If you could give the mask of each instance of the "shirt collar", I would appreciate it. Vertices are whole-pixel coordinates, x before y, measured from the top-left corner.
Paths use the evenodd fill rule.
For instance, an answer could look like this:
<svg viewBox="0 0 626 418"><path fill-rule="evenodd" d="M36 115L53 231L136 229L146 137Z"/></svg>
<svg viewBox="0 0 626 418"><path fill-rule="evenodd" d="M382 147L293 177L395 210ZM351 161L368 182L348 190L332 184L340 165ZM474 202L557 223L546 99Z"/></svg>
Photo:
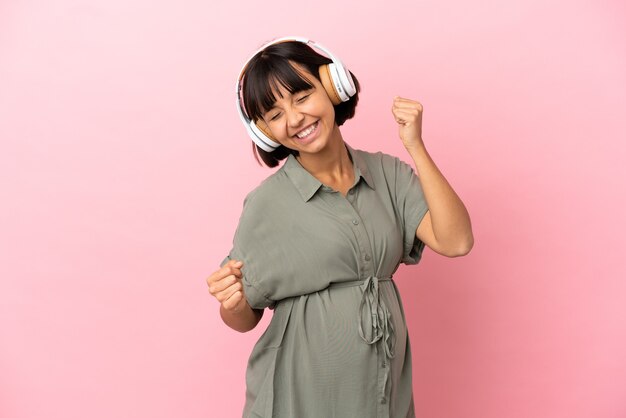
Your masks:
<svg viewBox="0 0 626 418"><path fill-rule="evenodd" d="M294 156L290 154L283 166L283 169L298 191L304 201L309 201L312 197L323 184L305 169L302 166ZM354 171L355 186L362 177L370 188L374 189L374 184L367 165L362 156L346 143L345 144L347 149L352 159Z"/></svg>

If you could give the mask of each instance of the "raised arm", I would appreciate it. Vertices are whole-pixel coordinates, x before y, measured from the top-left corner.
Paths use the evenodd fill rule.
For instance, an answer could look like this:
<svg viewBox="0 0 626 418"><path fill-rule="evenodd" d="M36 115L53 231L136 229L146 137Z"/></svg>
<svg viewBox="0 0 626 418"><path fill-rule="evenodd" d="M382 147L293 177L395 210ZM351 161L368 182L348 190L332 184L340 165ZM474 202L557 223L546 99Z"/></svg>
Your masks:
<svg viewBox="0 0 626 418"><path fill-rule="evenodd" d="M435 252L450 257L462 256L468 254L472 247L474 242L469 214L462 201L442 174L428 153L423 142L421 130L423 108L420 103L412 100L396 97L393 102L392 111L395 119L399 126L399 134L405 147L411 156L418 171L420 181L429 210L425 215L416 231L416 236Z"/></svg>

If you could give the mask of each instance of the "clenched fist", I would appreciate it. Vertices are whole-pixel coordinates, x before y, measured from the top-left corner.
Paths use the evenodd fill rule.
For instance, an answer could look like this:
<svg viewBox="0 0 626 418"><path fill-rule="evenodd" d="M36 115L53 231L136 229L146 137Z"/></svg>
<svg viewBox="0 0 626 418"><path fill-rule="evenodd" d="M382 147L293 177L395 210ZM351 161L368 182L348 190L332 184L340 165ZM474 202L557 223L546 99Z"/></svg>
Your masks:
<svg viewBox="0 0 626 418"><path fill-rule="evenodd" d="M242 311L247 303L243 289L241 268L244 264L240 261L234 260L229 260L229 262L221 268L210 275L206 280L209 288L209 292L217 299L224 309L234 313L238 313Z"/></svg>
<svg viewBox="0 0 626 418"><path fill-rule="evenodd" d="M419 102L403 98L396 96L393 101L392 109L392 113L399 126L399 134L404 146L408 149L423 146L422 133L422 119L423 107Z"/></svg>

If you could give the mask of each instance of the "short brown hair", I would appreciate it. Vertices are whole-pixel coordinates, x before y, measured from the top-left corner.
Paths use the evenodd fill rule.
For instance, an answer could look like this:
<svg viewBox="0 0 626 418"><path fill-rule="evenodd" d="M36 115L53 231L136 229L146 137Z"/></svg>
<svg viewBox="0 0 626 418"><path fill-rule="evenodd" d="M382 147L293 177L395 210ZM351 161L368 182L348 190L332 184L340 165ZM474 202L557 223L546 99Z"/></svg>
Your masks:
<svg viewBox="0 0 626 418"><path fill-rule="evenodd" d="M278 88L278 83L292 94L314 87L291 65L290 60L302 66L320 81L319 66L332 63L332 60L318 53L308 45L297 41L287 41L268 46L253 57L248 64L244 75L242 88L243 92L243 104L248 117L252 120L259 120L265 112L272 108L276 100L274 93ZM335 114L335 122L339 127L347 120L354 116L360 90L360 86L355 76L351 73L357 92L347 101L334 106ZM253 143L253 151L258 162L260 157L268 167L274 167L290 154L296 155L299 153L281 145L272 152L265 151Z"/></svg>

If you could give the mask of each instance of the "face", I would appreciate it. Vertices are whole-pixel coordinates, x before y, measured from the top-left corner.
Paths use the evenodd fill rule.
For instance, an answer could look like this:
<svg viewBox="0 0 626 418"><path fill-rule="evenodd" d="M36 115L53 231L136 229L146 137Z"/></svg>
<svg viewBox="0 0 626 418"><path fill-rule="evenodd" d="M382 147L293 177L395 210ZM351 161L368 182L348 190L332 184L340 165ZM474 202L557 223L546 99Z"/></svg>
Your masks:
<svg viewBox="0 0 626 418"><path fill-rule="evenodd" d="M272 108L263 115L263 119L277 142L286 147L304 153L315 153L324 149L329 142L336 138L338 128L335 124L335 115L333 105L320 81L314 76L298 65L293 65L309 82L313 88L291 94L282 85L275 96L277 100Z"/></svg>

